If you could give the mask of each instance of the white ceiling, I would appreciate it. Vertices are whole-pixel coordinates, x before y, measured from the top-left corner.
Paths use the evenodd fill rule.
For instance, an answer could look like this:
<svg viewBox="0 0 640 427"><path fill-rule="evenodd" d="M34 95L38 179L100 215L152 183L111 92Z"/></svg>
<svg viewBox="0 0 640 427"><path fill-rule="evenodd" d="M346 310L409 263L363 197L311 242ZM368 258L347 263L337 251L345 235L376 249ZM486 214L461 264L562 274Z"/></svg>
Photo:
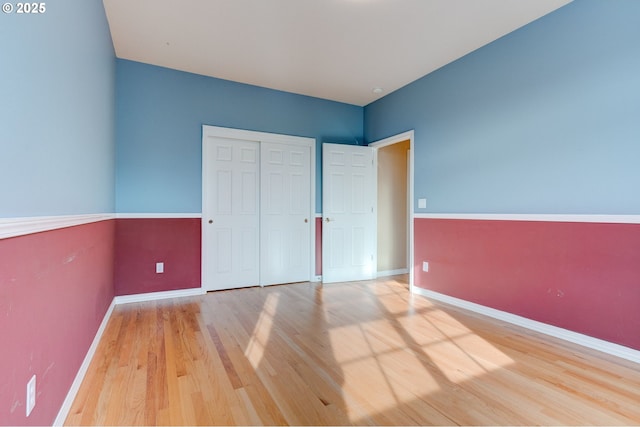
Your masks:
<svg viewBox="0 0 640 427"><path fill-rule="evenodd" d="M117 57L223 79L363 106L560 7L570 0L103 0ZM384 88L381 94L375 94L371 91L376 87Z"/></svg>

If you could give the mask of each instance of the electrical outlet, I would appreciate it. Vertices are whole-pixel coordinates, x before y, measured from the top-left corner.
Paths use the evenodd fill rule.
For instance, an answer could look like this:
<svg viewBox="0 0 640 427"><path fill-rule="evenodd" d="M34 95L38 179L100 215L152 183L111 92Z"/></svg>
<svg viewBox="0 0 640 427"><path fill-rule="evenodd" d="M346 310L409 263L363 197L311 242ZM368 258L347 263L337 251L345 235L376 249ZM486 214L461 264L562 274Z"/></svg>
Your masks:
<svg viewBox="0 0 640 427"><path fill-rule="evenodd" d="M422 268L424 272L428 272L429 270L429 263L426 261L423 262L423 266Z"/></svg>
<svg viewBox="0 0 640 427"><path fill-rule="evenodd" d="M156 265L156 273L164 273L164 263L162 262L157 262Z"/></svg>
<svg viewBox="0 0 640 427"><path fill-rule="evenodd" d="M34 408L36 403L36 375L34 374L27 384L26 395L26 416L28 417Z"/></svg>

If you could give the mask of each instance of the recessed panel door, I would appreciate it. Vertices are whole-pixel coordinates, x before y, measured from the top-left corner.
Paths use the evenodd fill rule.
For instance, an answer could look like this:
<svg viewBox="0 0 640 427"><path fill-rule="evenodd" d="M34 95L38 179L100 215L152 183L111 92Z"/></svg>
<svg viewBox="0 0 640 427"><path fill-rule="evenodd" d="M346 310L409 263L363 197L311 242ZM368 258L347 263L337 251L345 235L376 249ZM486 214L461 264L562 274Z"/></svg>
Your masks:
<svg viewBox="0 0 640 427"><path fill-rule="evenodd" d="M209 137L203 144L204 167L203 174L203 239L207 239L203 247L203 287L207 290L216 290L259 285L259 221L260 215L259 194L260 172L260 144L254 141Z"/></svg>
<svg viewBox="0 0 640 427"><path fill-rule="evenodd" d="M374 190L373 149L368 147L324 143L323 148L323 267L322 276L325 283L344 281L362 280L374 278L376 271L376 228L374 208L375 203Z"/></svg>
<svg viewBox="0 0 640 427"><path fill-rule="evenodd" d="M311 248L310 233L313 222L309 215L311 203L310 196L310 147L305 145L293 145L269 142L261 142L261 251L261 285L266 285L306 281L310 280L310 254Z"/></svg>

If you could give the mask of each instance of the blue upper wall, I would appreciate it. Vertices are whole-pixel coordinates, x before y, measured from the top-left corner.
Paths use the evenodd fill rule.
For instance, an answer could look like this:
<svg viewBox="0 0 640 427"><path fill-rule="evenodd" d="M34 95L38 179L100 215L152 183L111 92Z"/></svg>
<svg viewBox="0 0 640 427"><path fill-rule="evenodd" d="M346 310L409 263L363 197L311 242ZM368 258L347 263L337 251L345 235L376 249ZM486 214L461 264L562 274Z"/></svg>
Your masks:
<svg viewBox="0 0 640 427"><path fill-rule="evenodd" d="M98 0L45 2L46 12L37 15L0 13L0 217L19 217L114 212L115 104L115 56L102 2Z"/></svg>
<svg viewBox="0 0 640 427"><path fill-rule="evenodd" d="M318 155L321 142L355 143L363 141L363 108L356 106L277 91L119 59L117 63L116 176L116 213L201 213L201 159L202 124L316 138ZM317 155L317 192L316 209L321 210L320 171L320 156Z"/></svg>
<svg viewBox="0 0 640 427"><path fill-rule="evenodd" d="M639 214L640 210L638 161L640 157L640 24L640 2L633 0L579 0L413 83L364 108L239 84L122 60L115 60L101 1L49 2L43 15L0 14L0 217L116 212L201 212L201 124L206 124L314 137L319 142L372 141L415 128L416 146L415 196L428 199L426 212L570 213ZM317 209L321 209L318 176ZM115 163L114 140L118 142Z"/></svg>
<svg viewBox="0 0 640 427"><path fill-rule="evenodd" d="M568 5L472 53L365 107L365 140L372 141L415 128L415 198L427 198L427 209L415 211L439 213L551 213L584 214L640 214L640 0L576 0Z"/></svg>

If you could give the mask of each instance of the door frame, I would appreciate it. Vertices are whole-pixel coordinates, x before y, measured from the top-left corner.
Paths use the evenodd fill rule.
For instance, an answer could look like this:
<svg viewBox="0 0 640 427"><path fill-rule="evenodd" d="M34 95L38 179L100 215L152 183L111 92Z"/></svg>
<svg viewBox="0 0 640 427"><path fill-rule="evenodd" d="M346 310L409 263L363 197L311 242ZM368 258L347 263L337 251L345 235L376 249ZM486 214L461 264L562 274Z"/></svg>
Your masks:
<svg viewBox="0 0 640 427"><path fill-rule="evenodd" d="M309 280L313 280L316 276L315 271L315 259L316 237L315 223L316 189L316 142L315 138L288 135L214 126L208 125L202 125L202 143L201 150L202 166L201 177L202 203L201 210L202 214L201 225L201 288L206 291L207 278L205 271L205 262L209 253L205 237L205 224L207 220L207 212L205 212L207 192L205 177L212 166L208 164L207 159L204 154L206 141L209 137L217 138L238 139L259 142L269 142L293 145L305 145L310 147L310 208L309 212L310 228L310 263Z"/></svg>
<svg viewBox="0 0 640 427"><path fill-rule="evenodd" d="M409 168L408 172L409 176L409 210L408 214L409 230L409 250L408 259L410 292L413 293L414 279L414 188L414 130L410 130L405 132L395 135L370 143L368 146L374 148L374 169L375 177L374 181L375 189L375 195L377 200L377 182L378 160L378 149L408 140L409 140ZM377 223L377 211L376 213L376 225Z"/></svg>

